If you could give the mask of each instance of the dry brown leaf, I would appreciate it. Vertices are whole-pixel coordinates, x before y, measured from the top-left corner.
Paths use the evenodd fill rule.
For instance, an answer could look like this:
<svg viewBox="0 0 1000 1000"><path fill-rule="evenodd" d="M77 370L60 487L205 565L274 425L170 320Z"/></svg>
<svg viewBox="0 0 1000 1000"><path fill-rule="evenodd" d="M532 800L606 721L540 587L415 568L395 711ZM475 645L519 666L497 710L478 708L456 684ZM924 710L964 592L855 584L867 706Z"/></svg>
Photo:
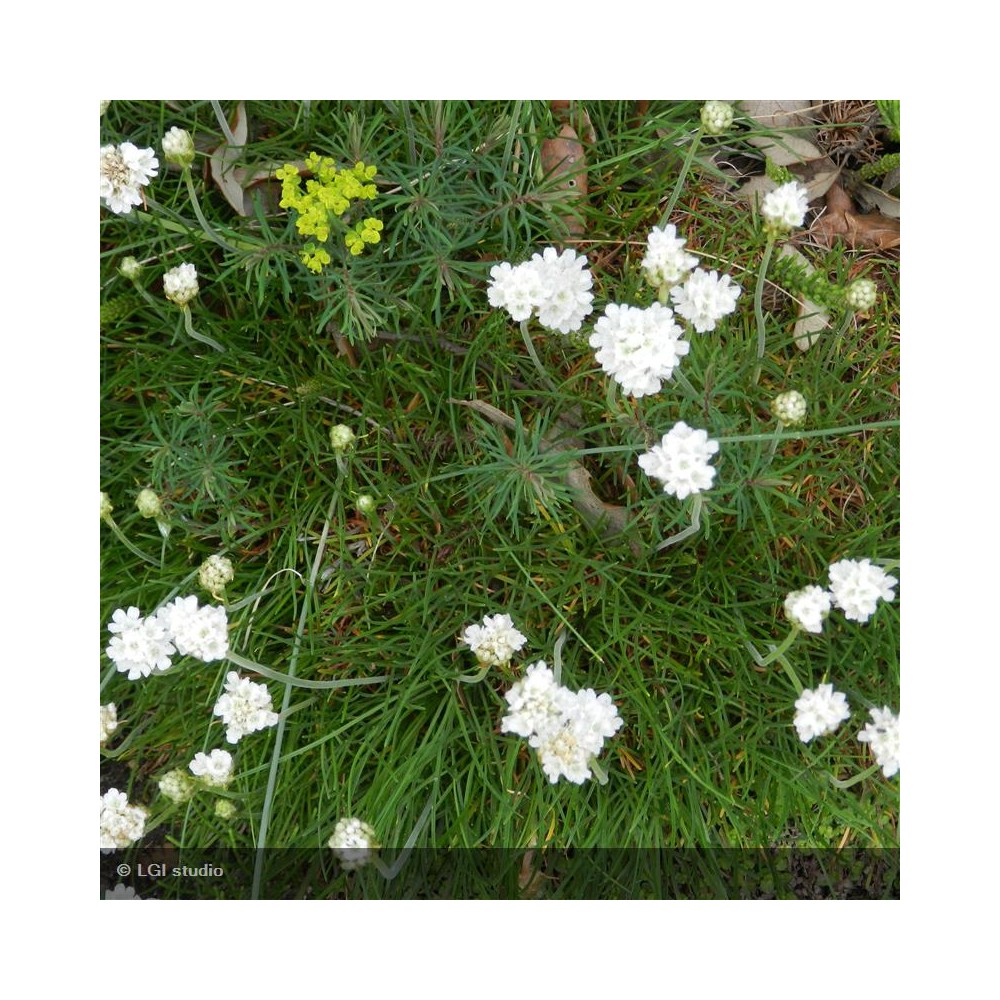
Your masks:
<svg viewBox="0 0 1000 1000"><path fill-rule="evenodd" d="M888 217L879 212L860 214L856 212L852 201L838 183L832 187L827 195L825 212L812 227L811 234L817 241L829 246L839 239L850 249L872 249L887 250L900 247L900 224L898 219Z"/></svg>
<svg viewBox="0 0 1000 1000"><path fill-rule="evenodd" d="M570 237L578 238L583 235L585 228L574 203L586 198L589 190L586 171L587 164L583 146L574 127L566 123L560 130L558 137L543 141L541 148L541 164L547 181L546 196L553 204L554 213Z"/></svg>
<svg viewBox="0 0 1000 1000"><path fill-rule="evenodd" d="M244 180L245 171L235 167L235 161L241 156L248 134L248 126L245 105L242 101L237 104L235 115L230 126L236 145L230 145L226 140L213 151L210 160L210 168L213 179L229 203L237 213L244 216L249 214L245 203Z"/></svg>

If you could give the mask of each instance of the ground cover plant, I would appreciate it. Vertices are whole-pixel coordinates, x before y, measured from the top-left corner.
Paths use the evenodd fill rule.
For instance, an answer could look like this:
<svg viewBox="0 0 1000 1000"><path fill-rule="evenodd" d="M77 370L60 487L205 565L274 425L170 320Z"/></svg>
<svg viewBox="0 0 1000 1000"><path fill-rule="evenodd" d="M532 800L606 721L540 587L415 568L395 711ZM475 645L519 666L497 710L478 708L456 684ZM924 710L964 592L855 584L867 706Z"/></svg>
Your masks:
<svg viewBox="0 0 1000 1000"><path fill-rule="evenodd" d="M899 846L898 102L212 102L110 102L101 115L102 600L101 615L102 888L115 898L159 896L739 895L752 869L755 894L898 894L898 880L867 862Z"/></svg>

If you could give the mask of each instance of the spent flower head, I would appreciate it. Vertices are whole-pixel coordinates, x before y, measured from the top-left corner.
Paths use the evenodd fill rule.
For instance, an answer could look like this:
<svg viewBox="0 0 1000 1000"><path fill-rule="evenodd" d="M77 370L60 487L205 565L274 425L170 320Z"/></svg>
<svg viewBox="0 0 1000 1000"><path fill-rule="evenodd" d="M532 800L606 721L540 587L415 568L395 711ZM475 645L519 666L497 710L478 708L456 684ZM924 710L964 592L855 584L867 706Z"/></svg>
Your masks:
<svg viewBox="0 0 1000 1000"><path fill-rule="evenodd" d="M189 167L195 158L195 150L194 141L191 135L187 130L174 126L163 136L161 143L166 161L177 165L183 168Z"/></svg>
<svg viewBox="0 0 1000 1000"><path fill-rule="evenodd" d="M783 424L789 426L795 426L803 422L807 413L807 403L805 397L796 390L788 390L775 397L771 403L771 413Z"/></svg>
<svg viewBox="0 0 1000 1000"><path fill-rule="evenodd" d="M857 737L860 742L869 743L877 763L881 767L885 777L891 777L899 772L899 716L893 713L887 705L881 709L875 708L870 709L872 722L866 724Z"/></svg>
<svg viewBox="0 0 1000 1000"><path fill-rule="evenodd" d="M108 145L100 147L100 197L111 211L117 214L129 214L134 206L142 204L141 190L157 172L158 162L152 148L140 149L131 143L125 142L118 145Z"/></svg>
<svg viewBox="0 0 1000 1000"><path fill-rule="evenodd" d="M271 696L265 684L252 682L247 678L241 678L237 672L231 670L227 675L223 693L213 707L213 714L220 717L227 727L226 738L229 743L237 743L243 736L274 725L278 722L278 715L273 710Z"/></svg>
<svg viewBox="0 0 1000 1000"><path fill-rule="evenodd" d="M802 226L808 206L808 190L796 181L790 181L772 190L765 196L761 205L761 212L765 225L765 230L770 237L777 237L787 235L794 229Z"/></svg>
<svg viewBox="0 0 1000 1000"><path fill-rule="evenodd" d="M664 491L681 499L711 488L716 471L708 462L719 449L718 441L709 439L706 430L692 428L681 420L663 437L660 442L638 458L638 464L647 475L662 482Z"/></svg>
<svg viewBox="0 0 1000 1000"><path fill-rule="evenodd" d="M163 279L165 296L170 301L181 307L185 306L197 296L199 289L197 273L193 264L183 263L165 272Z"/></svg>
<svg viewBox="0 0 1000 1000"><path fill-rule="evenodd" d="M832 684L820 684L815 690L805 689L795 703L796 714L793 722L801 741L808 742L816 737L833 731L850 716L850 710L843 692L835 692Z"/></svg>
<svg viewBox="0 0 1000 1000"><path fill-rule="evenodd" d="M875 611L879 600L892 601L895 596L893 588L899 581L866 558L861 560L843 559L829 566L830 589L835 606L842 610L849 620L865 623Z"/></svg>
<svg viewBox="0 0 1000 1000"><path fill-rule="evenodd" d="M641 267L648 281L659 289L668 289L682 281L693 268L697 267L698 258L682 250L687 240L676 235L676 228L672 223L664 227L654 227L648 235L646 252L641 263Z"/></svg>
<svg viewBox="0 0 1000 1000"><path fill-rule="evenodd" d="M701 107L700 118L703 130L709 135L719 135L725 133L731 128L734 118L734 109L728 102L709 100Z"/></svg>
<svg viewBox="0 0 1000 1000"><path fill-rule="evenodd" d="M727 275L719 276L716 271L707 272L701 269L694 270L684 284L671 289L670 293L676 313L685 319L700 333L713 331L720 320L734 311L742 288Z"/></svg>
<svg viewBox="0 0 1000 1000"><path fill-rule="evenodd" d="M681 339L684 330L675 322L672 310L658 302L645 309L612 303L605 307L604 315L599 318L589 339L590 346L596 349L595 358L605 372L617 382L625 392L637 398L659 392L663 381L670 379L681 358L690 351L690 343Z"/></svg>
<svg viewBox="0 0 1000 1000"><path fill-rule="evenodd" d="M501 666L509 662L513 655L521 649L527 641L526 637L515 628L509 614L497 614L492 616L486 615L481 623L470 625L461 634L460 641L466 644L476 656L480 663L495 666Z"/></svg>
<svg viewBox="0 0 1000 1000"><path fill-rule="evenodd" d="M784 609L786 616L792 623L805 630L814 633L821 633L823 622L831 611L831 597L829 592L818 586L812 585L788 594L784 603Z"/></svg>
<svg viewBox="0 0 1000 1000"><path fill-rule="evenodd" d="M206 558L199 568L199 583L201 587L209 592L215 600L224 600L226 586L234 579L234 568L230 559L220 554L213 554Z"/></svg>
<svg viewBox="0 0 1000 1000"><path fill-rule="evenodd" d="M374 830L369 824L357 818L352 817L339 819L328 842L328 844L344 869L348 871L360 868L372 861L379 847Z"/></svg>

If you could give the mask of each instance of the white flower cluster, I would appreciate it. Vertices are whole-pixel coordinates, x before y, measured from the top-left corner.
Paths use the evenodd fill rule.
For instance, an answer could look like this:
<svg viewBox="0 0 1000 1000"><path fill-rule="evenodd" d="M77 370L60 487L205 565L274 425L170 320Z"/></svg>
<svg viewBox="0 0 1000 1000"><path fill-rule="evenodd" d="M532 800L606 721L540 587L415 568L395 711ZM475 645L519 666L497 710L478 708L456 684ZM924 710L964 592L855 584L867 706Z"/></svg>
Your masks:
<svg viewBox="0 0 1000 1000"><path fill-rule="evenodd" d="M492 616L486 615L480 624L474 624L466 628L460 636L460 641L466 644L476 656L479 662L485 665L502 666L509 662L513 655L521 649L527 641L526 637L515 628L509 614L498 614Z"/></svg>
<svg viewBox="0 0 1000 1000"><path fill-rule="evenodd" d="M671 224L664 227L654 227L648 235L646 252L641 263L642 268L648 281L659 288L669 288L681 282L690 270L696 267L699 259L683 250L686 239L677 237L675 225Z"/></svg>
<svg viewBox="0 0 1000 1000"><path fill-rule="evenodd" d="M843 559L829 566L830 587L828 591L814 585L788 594L784 605L786 616L799 627L817 634L822 631L822 622L827 616L832 606L842 610L848 620L864 623L874 614L879 600L892 601L895 596L893 588L899 581L866 558L861 560Z"/></svg>
<svg viewBox="0 0 1000 1000"><path fill-rule="evenodd" d="M379 845L376 840L373 828L368 824L357 818L341 818L337 823L328 843L344 870L355 870L362 867L373 859Z"/></svg>
<svg viewBox="0 0 1000 1000"><path fill-rule="evenodd" d="M873 708L869 710L873 721L867 724L857 738L861 743L869 743L875 756L876 762L881 768L885 777L891 777L899 772L899 716L892 713L887 705L881 709Z"/></svg>
<svg viewBox="0 0 1000 1000"><path fill-rule="evenodd" d="M156 175L159 164L152 148L140 149L130 142L124 142L117 146L109 145L100 147L100 197L111 211L117 214L129 214L134 206L142 204L141 188L147 185L152 177Z"/></svg>
<svg viewBox="0 0 1000 1000"><path fill-rule="evenodd" d="M120 672L127 673L130 681L168 670L172 664L171 656L175 653L194 656L206 662L223 658L228 650L228 625L225 609L220 606L198 606L197 597L177 597L174 602L159 609L156 614L143 618L138 608L117 609L107 627L112 636L106 651Z"/></svg>
<svg viewBox="0 0 1000 1000"><path fill-rule="evenodd" d="M645 309L612 303L605 307L604 315L599 318L589 339L590 346L596 348L596 359L606 373L616 380L625 392L637 398L658 392L662 382L669 379L680 360L690 350L690 344L682 339L683 329L675 323L672 311L658 302Z"/></svg>
<svg viewBox="0 0 1000 1000"><path fill-rule="evenodd" d="M265 684L253 682L231 670L227 675L223 693L214 706L213 714L220 717L227 727L226 740L235 744L245 735L275 725L279 716L273 711L271 696Z"/></svg>
<svg viewBox="0 0 1000 1000"><path fill-rule="evenodd" d="M682 421L675 424L659 443L638 458L638 464L649 477L662 481L664 491L681 499L710 488L716 472L715 468L708 464L710 459L719 449L718 441L709 439L706 430L692 428Z"/></svg>
<svg viewBox="0 0 1000 1000"><path fill-rule="evenodd" d="M501 730L528 738L529 745L536 749L544 771L551 783L556 783L561 776L576 784L581 784L592 776L591 763L602 750L605 739L612 737L623 723L609 694L598 695L591 688L574 692L556 683L552 672L543 660L528 666L525 676L504 695L512 712L502 718Z"/></svg>
<svg viewBox="0 0 1000 1000"><path fill-rule="evenodd" d="M487 297L491 306L505 309L516 322L525 321L535 314L543 327L566 334L579 330L583 321L592 311L592 278L587 266L587 258L570 248L560 253L550 247L517 266L504 262L491 268Z"/></svg>
<svg viewBox="0 0 1000 1000"><path fill-rule="evenodd" d="M761 213L767 227L776 234L785 233L802 226L808 206L808 190L796 181L790 181L769 192L764 198L761 207Z"/></svg>
<svg viewBox="0 0 1000 1000"><path fill-rule="evenodd" d="M671 289L671 298L676 312L694 326L697 332L702 333L714 330L717 322L734 311L742 288L727 275L720 277L716 271L707 272L700 269L694 271L683 285Z"/></svg>
<svg viewBox="0 0 1000 1000"><path fill-rule="evenodd" d="M104 900L129 900L133 901L142 899L142 897L138 896L134 888L129 886L126 886L122 883L117 883L113 889L109 889L104 892Z"/></svg>
<svg viewBox="0 0 1000 1000"><path fill-rule="evenodd" d="M119 672L127 673L128 679L133 680L167 670L172 664L171 657L176 651L163 621L156 614L143 619L138 608L133 606L127 610L117 609L107 627L112 636L106 651Z"/></svg>
<svg viewBox="0 0 1000 1000"><path fill-rule="evenodd" d="M147 812L144 808L128 804L127 794L112 788L101 797L101 850L105 851L123 848L140 839L144 833Z"/></svg>
<svg viewBox="0 0 1000 1000"><path fill-rule="evenodd" d="M179 654L193 656L205 662L210 662L224 658L228 650L228 628L227 615L224 607L208 605L199 607L197 597L192 595L185 597L177 597L174 602L163 607L157 613L159 618L164 621Z"/></svg>
<svg viewBox="0 0 1000 1000"><path fill-rule="evenodd" d="M118 726L116 705L113 702L105 705L100 705L100 711L101 737L100 742L102 746L107 741L111 734Z"/></svg>
<svg viewBox="0 0 1000 1000"><path fill-rule="evenodd" d="M815 690L805 689L795 703L796 712L794 723L800 739L804 742L809 742L815 737L833 731L851 715L844 693L835 691L832 684L820 684Z"/></svg>
<svg viewBox="0 0 1000 1000"><path fill-rule="evenodd" d="M843 611L847 619L864 623L874 614L879 600L892 601L895 596L893 588L899 580L889 575L880 567L872 564L868 558L860 560L844 559L829 566L830 589L834 604Z"/></svg>
<svg viewBox="0 0 1000 1000"><path fill-rule="evenodd" d="M786 617L801 628L812 633L821 633L823 622L831 611L831 594L817 585L810 585L800 590L788 593L784 605Z"/></svg>
<svg viewBox="0 0 1000 1000"><path fill-rule="evenodd" d="M197 296L199 289L197 273L195 266L189 263L183 263L163 273L163 280L165 297L170 301L181 307L186 305Z"/></svg>
<svg viewBox="0 0 1000 1000"><path fill-rule="evenodd" d="M196 777L200 777L206 785L212 787L223 788L227 786L231 780L233 767L233 757L229 752L223 749L214 749L208 754L201 752L197 753L189 765L189 769Z"/></svg>

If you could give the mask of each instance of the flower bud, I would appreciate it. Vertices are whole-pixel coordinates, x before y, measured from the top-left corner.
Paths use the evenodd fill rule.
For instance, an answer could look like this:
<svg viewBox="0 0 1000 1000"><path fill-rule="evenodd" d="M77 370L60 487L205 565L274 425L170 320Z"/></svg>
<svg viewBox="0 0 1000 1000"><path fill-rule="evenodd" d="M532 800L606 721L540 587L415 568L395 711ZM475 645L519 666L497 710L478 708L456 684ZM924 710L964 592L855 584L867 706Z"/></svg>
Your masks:
<svg viewBox="0 0 1000 1000"><path fill-rule="evenodd" d="M183 263L180 265L167 271L163 276L164 292L168 300L182 307L188 304L198 294L199 288L196 269L191 263Z"/></svg>
<svg viewBox="0 0 1000 1000"><path fill-rule="evenodd" d="M719 135L729 130L733 123L734 113L732 106L726 102L718 101L706 101L701 110L700 116L703 130L710 135Z"/></svg>
<svg viewBox="0 0 1000 1000"><path fill-rule="evenodd" d="M795 426L803 421L807 412L807 404L803 395L795 390L790 390L780 394L774 398L771 404L771 412L781 423L790 426Z"/></svg>
<svg viewBox="0 0 1000 1000"><path fill-rule="evenodd" d="M207 558L202 564L199 570L199 584L211 594L213 598L220 601L224 600L225 586L234 579L234 568L232 563L227 557L215 554Z"/></svg>
<svg viewBox="0 0 1000 1000"><path fill-rule="evenodd" d="M377 508L377 504L375 498L369 494L361 494L356 499L356 505L359 512L367 516L373 514Z"/></svg>
<svg viewBox="0 0 1000 1000"><path fill-rule="evenodd" d="M109 100L100 100L100 116L103 116L107 109L110 105L111 101Z"/></svg>
<svg viewBox="0 0 1000 1000"><path fill-rule="evenodd" d="M356 439L355 435L351 428L342 424L338 424L331 428L330 433L330 440L332 448L338 453L342 453L351 447Z"/></svg>
<svg viewBox="0 0 1000 1000"><path fill-rule="evenodd" d="M163 509L161 500L152 489L146 488L141 490L136 499L136 506L138 510L143 517L160 519L163 515Z"/></svg>
<svg viewBox="0 0 1000 1000"><path fill-rule="evenodd" d="M197 783L186 773L180 769L174 769L163 776L158 783L160 792L173 802L179 804L189 801L194 795L197 790Z"/></svg>
<svg viewBox="0 0 1000 1000"><path fill-rule="evenodd" d="M121 262L119 266L119 271L122 276L129 280L134 282L139 278L142 268L140 262L133 256L126 256Z"/></svg>
<svg viewBox="0 0 1000 1000"><path fill-rule="evenodd" d="M852 282L846 290L846 301L849 307L856 312L867 312L875 305L877 298L877 286L873 280L866 278L859 278Z"/></svg>
<svg viewBox="0 0 1000 1000"><path fill-rule="evenodd" d="M237 814L237 808L234 802L228 799L222 798L217 798L215 802L214 812L217 817L226 820L232 819Z"/></svg>
<svg viewBox="0 0 1000 1000"><path fill-rule="evenodd" d="M174 125L164 136L162 140L162 146L165 158L169 163L173 163L183 168L189 167L195 156L195 150L193 138L189 132Z"/></svg>
<svg viewBox="0 0 1000 1000"><path fill-rule="evenodd" d="M354 870L363 866L373 859L379 846L373 828L365 822L356 818L342 818L337 823L328 844L345 870Z"/></svg>

